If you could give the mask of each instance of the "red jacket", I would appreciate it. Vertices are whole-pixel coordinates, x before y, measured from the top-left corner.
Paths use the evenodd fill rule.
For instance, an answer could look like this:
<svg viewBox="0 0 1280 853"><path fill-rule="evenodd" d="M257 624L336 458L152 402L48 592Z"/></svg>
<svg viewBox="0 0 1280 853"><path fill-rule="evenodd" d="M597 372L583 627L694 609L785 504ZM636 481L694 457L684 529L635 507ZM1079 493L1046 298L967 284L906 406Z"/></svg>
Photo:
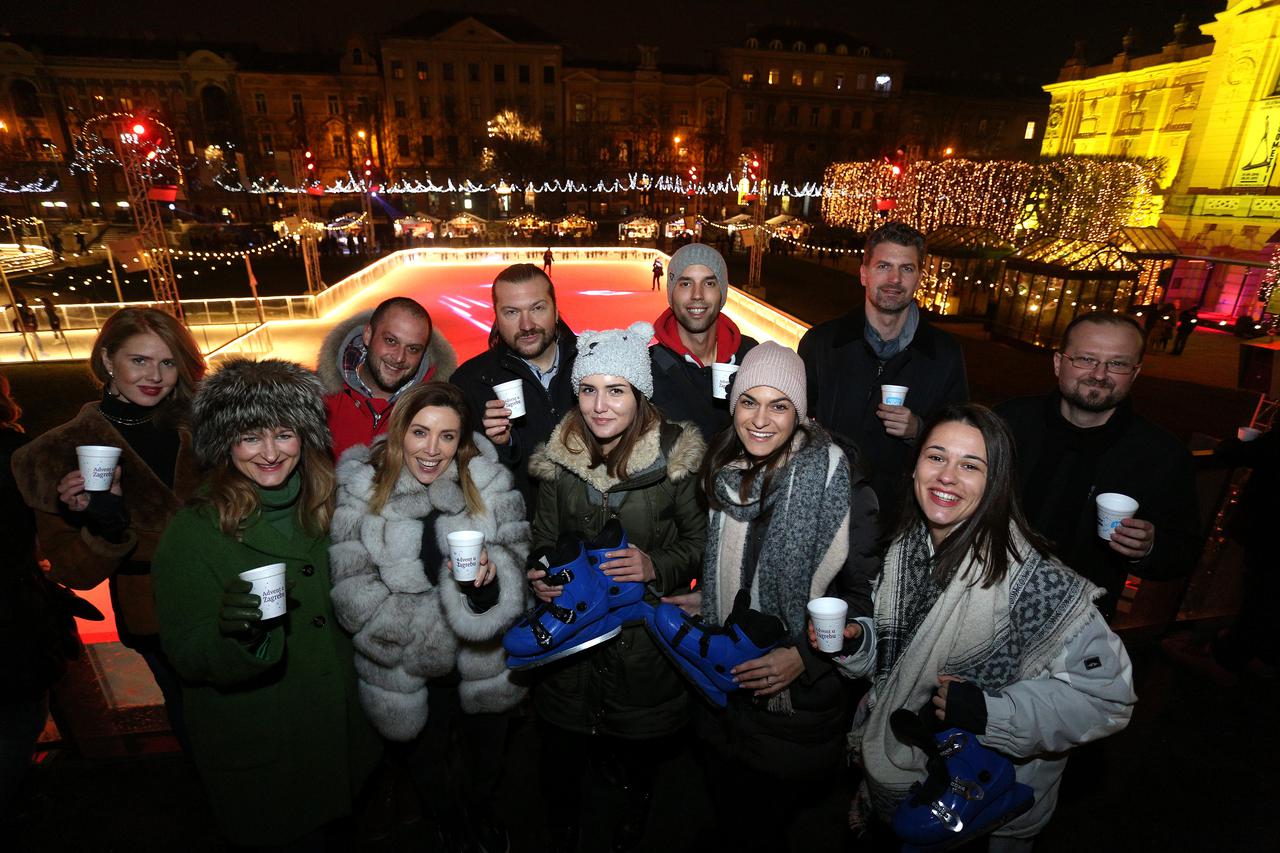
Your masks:
<svg viewBox="0 0 1280 853"><path fill-rule="evenodd" d="M344 375L343 357L349 347L362 346L361 334L372 312L364 311L338 324L326 335L318 361L317 371L327 391L324 401L328 423L333 439L334 456L338 459L347 448L357 444L367 445L385 431L395 401L367 396L363 390L352 386ZM448 380L457 364L456 353L438 329L434 329L418 372L408 386L433 379Z"/></svg>

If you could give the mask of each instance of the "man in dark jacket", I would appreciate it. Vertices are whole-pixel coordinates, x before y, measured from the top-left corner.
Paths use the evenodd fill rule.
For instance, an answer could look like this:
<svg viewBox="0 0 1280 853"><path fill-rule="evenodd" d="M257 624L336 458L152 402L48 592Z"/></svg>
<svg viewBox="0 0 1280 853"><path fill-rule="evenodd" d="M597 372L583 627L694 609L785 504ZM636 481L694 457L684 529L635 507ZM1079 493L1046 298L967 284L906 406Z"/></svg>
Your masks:
<svg viewBox="0 0 1280 853"><path fill-rule="evenodd" d="M1060 388L1047 395L1008 401L995 409L1007 420L1015 440L1023 507L1030 525L1054 544L1056 553L1070 568L1107 590L1098 605L1105 616L1112 616L1128 574L1161 581L1190 572L1200 553L1201 536L1191 455L1176 438L1134 413L1128 396L1141 368L1145 339L1141 326L1129 316L1098 312L1080 315L1065 329L1060 352L1054 353L1054 368ZM1097 535L1096 495L1109 492L1125 494L1138 501L1137 517L1123 520L1107 541Z"/></svg>
<svg viewBox="0 0 1280 853"><path fill-rule="evenodd" d="M864 307L812 328L800 341L798 351L806 365L810 415L838 437L857 444L883 512L891 516L899 510L905 478L915 462L915 442L925 421L944 405L969 399L963 354L955 339L928 323L913 300L920 279L925 251L924 235L904 224L891 221L868 236L859 275L866 292ZM884 383L908 387L904 406L881 403L881 387Z"/></svg>
<svg viewBox="0 0 1280 853"><path fill-rule="evenodd" d="M577 400L571 377L576 351L576 336L559 318L554 289L550 277L531 263L511 265L496 276L492 289L495 318L488 350L460 365L450 381L462 389L477 421L498 450L499 459L513 471L517 486L525 497L526 513L532 518L537 487L528 477L527 460L537 446L545 442L558 422ZM526 414L514 420L492 387L518 378L522 383Z"/></svg>
<svg viewBox="0 0 1280 853"><path fill-rule="evenodd" d="M732 421L726 399L716 398L712 386L712 365L717 362L738 365L749 350L757 345L757 340L743 335L735 323L722 313L729 287L726 263L718 251L704 244L691 242L673 253L667 268L667 288L669 307L654 323L657 343L650 348L654 386L653 402L671 422L694 422L708 443Z"/></svg>

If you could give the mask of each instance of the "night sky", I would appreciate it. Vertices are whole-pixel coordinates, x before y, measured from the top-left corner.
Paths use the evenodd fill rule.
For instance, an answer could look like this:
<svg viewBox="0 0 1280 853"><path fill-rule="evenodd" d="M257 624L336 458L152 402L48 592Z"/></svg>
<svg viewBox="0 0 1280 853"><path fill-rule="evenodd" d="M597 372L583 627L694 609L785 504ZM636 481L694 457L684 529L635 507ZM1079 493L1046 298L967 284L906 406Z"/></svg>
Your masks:
<svg viewBox="0 0 1280 853"><path fill-rule="evenodd" d="M1185 10L1194 29L1227 6L1227 0L1063 0L1055 4L1038 0L953 0L949 2L834 0L745 0L667 4L645 0L608 4L595 0L524 0L471 0L370 3L334 0L295 3L231 0L195 5L163 0L46 0L26 3L4 0L0 25L15 33L51 31L77 35L203 37L224 41L250 41L270 49L334 49L354 30L376 33L427 9L465 9L519 14L561 38L571 58L624 59L637 43L661 46L660 61L684 64L709 63L713 47L739 42L754 25L835 26L925 68L1013 72L1041 82L1050 82L1081 38L1091 63L1106 61L1120 50L1120 38L1131 27L1136 28L1136 53L1153 53L1172 38L1172 26Z"/></svg>

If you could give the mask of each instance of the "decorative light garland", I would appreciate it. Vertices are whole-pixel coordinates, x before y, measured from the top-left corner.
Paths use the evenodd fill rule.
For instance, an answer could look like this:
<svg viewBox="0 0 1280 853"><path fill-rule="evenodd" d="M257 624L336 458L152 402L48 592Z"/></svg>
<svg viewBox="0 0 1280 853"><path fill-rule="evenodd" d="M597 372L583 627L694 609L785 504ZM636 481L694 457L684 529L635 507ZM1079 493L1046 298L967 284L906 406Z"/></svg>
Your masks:
<svg viewBox="0 0 1280 853"><path fill-rule="evenodd" d="M18 183L10 179L0 179L0 193L16 194L21 193L31 193L36 194L54 192L60 184L57 179L48 179L40 178L32 182Z"/></svg>
<svg viewBox="0 0 1280 853"><path fill-rule="evenodd" d="M779 231L767 225L717 223L699 214L698 219L705 225L725 230L731 232L758 229L772 237L788 242L798 247L820 252L824 251L836 254L862 254L862 249L850 248L839 248L806 243Z"/></svg>

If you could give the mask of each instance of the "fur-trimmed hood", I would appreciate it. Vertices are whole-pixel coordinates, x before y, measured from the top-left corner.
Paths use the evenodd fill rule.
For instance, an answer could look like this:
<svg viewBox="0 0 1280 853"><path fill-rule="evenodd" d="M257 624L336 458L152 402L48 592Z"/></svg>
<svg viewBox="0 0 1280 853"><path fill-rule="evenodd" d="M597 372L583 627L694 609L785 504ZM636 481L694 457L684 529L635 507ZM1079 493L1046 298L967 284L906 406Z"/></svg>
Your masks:
<svg viewBox="0 0 1280 853"><path fill-rule="evenodd" d="M697 474L706 451L706 444L697 426L688 422L673 424L662 422L660 426L643 435L633 450L629 467L630 475L628 483L656 466L662 453L661 434L663 428L678 429L679 433L665 458L665 476L675 483ZM560 467L565 469L602 493L625 482L608 475L604 465L589 468L589 455L584 448L568 448L562 436L569 414L554 429L547 443L538 446L530 458L528 469L531 477L540 480L554 480Z"/></svg>
<svg viewBox="0 0 1280 853"><path fill-rule="evenodd" d="M345 386L342 365L344 352L362 339L363 330L372 316L374 310L370 309L358 313L336 324L325 337L319 353L316 369L327 394L341 392ZM437 325L433 321L431 337L422 361L413 379L408 385L423 382L431 369L436 368L429 378L447 382L458 365L456 352Z"/></svg>

